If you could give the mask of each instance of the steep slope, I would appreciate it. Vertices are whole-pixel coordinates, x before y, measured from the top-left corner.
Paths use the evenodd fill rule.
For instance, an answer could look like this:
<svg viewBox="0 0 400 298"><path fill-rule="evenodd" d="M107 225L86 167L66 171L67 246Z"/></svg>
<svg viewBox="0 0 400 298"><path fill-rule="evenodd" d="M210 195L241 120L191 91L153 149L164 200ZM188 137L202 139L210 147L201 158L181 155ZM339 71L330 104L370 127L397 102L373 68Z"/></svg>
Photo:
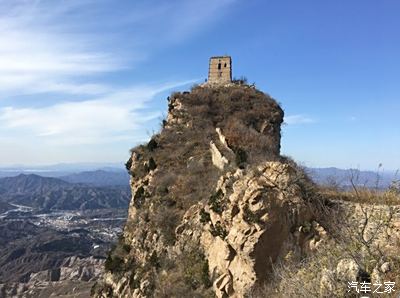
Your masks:
<svg viewBox="0 0 400 298"><path fill-rule="evenodd" d="M356 185L360 187L376 188L385 189L391 185L392 181L396 180L396 172L392 171L384 171L379 168L376 172L370 171L361 171L357 169L341 169L332 167L330 168L307 168L307 171L312 178L315 182L321 185L326 185L330 186L335 185L346 188L352 188L351 181Z"/></svg>
<svg viewBox="0 0 400 298"><path fill-rule="evenodd" d="M131 177L132 198L123 235L116 247L110 254L105 264L106 272L102 280L92 290L94 297L211 297L215 294L219 297L235 296L240 297L248 294L267 279L274 262L291 251L297 253L319 233L313 228L308 231L308 236L295 234L301 225L313 220L313 212L310 202L312 185L294 163L280 156L280 126L283 120L283 111L275 101L267 95L249 86L230 84L216 87L198 86L189 92L175 93L169 98L169 112L163 128L159 134L153 136L148 144L135 147L127 164Z"/></svg>

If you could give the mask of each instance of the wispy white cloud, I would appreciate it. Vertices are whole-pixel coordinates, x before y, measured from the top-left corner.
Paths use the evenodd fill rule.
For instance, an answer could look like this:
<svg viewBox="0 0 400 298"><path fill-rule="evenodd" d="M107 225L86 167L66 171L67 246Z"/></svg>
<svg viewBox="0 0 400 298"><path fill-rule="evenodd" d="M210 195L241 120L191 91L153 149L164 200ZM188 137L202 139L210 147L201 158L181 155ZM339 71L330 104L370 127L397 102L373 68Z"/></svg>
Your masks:
<svg viewBox="0 0 400 298"><path fill-rule="evenodd" d="M104 92L104 87L100 84L91 83L82 76L91 76L118 70L123 68L123 59L99 48L99 39L95 36L87 34L78 34L71 32L68 25L62 25L63 14L71 10L73 6L64 1L59 4L62 9L52 6L46 8L44 1L16 1L14 7L5 1L0 1L0 45L0 91L2 96L47 92L92 94Z"/></svg>
<svg viewBox="0 0 400 298"><path fill-rule="evenodd" d="M38 162L90 160L97 161L104 158L123 159L129 146L148 137L146 132L160 115L159 109L149 110L149 104L156 94L189 82L175 82L164 85L150 84L137 86L127 74L139 66L141 62L165 48L185 41L199 31L213 23L234 0L153 1L71 0L66 1L36 0L31 1L21 0L10 1L0 0L0 136L1 146L0 163L19 162L28 163L32 160ZM165 79L155 77L153 81L165 81ZM123 147L115 147L123 142Z"/></svg>
<svg viewBox="0 0 400 298"><path fill-rule="evenodd" d="M156 94L187 83L189 82L177 82L169 84L153 86L141 86L119 91L97 99L74 102L64 102L40 108L20 108L8 107L0 108L0 132L16 135L28 135L38 139L42 142L49 144L66 145L109 143L116 140L131 138L136 134L145 135L142 125L161 116L160 111L145 110L146 105Z"/></svg>
<svg viewBox="0 0 400 298"><path fill-rule="evenodd" d="M299 114L297 115L293 115L285 116L284 119L284 123L288 124L289 125L302 124L315 123L316 121L316 120L305 115Z"/></svg>
<svg viewBox="0 0 400 298"><path fill-rule="evenodd" d="M10 95L28 94L51 92L77 94L101 94L110 87L99 81L96 76L125 69L134 68L137 63L145 58L157 47L163 47L174 42L183 40L211 22L215 14L221 12L220 8L229 4L234 0L210 1L174 1L157 3L121 1L117 4L113 1L74 0L66 1L28 1L16 0L11 2L0 0L0 99ZM112 9L116 4L121 10Z"/></svg>

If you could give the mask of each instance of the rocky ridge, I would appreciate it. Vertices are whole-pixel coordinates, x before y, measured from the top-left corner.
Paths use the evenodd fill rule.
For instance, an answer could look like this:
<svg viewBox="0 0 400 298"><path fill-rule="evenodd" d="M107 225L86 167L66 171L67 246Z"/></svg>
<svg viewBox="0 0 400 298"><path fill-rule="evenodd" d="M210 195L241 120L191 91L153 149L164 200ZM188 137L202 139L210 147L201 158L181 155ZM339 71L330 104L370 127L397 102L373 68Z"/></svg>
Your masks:
<svg viewBox="0 0 400 298"><path fill-rule="evenodd" d="M105 262L105 274L92 290L93 297L267 297L281 292L288 293L286 297L319 297L327 294L327 290L344 290L338 287L343 281L353 277L359 280L366 279L364 273L369 270L354 258L346 259L323 255L324 247L331 247L345 255L331 236L335 234L328 222L333 214L345 214L340 207L336 213L330 210L337 203L326 200L316 193L314 185L297 165L290 159L280 156L280 126L283 120L283 111L272 98L251 86L230 84L226 86L200 86L192 88L191 92L175 93L168 98L168 115L161 132L153 136L149 143L132 149L132 154L126 165L131 177L132 198L129 208L129 213L122 237ZM307 282L300 261L306 257L319 254L332 261L332 270L317 268L308 278L315 281L317 286L302 296L285 287L285 280L271 286L273 293L264 290L266 284L274 284L274 274L282 263L293 270L288 274L286 269L282 274L295 285L295 281Z"/></svg>
<svg viewBox="0 0 400 298"><path fill-rule="evenodd" d="M293 236L293 231L312 218L305 186L306 179L294 164L280 157L280 125L283 120L283 112L273 99L261 92L248 86L230 86L221 87L195 87L192 92L176 93L169 98L169 113L160 134L154 136L147 146L135 148L127 165L131 173L132 200L129 209L129 215L121 241L109 258L109 264L117 263L117 267L109 266L102 282L93 289L96 297L130 297L175 296L180 291L186 295L206 295L213 292L219 297L244 296L266 279L275 260L292 249L300 250L303 240ZM154 217L158 208L179 210L173 219L164 216L160 225L155 224L160 218ZM198 272L181 272L176 263L186 259L192 266L199 265ZM185 193L187 187L194 188L179 179L189 179L193 176L204 180L197 188ZM182 289L166 289L165 283L182 283ZM177 160L169 154L184 147ZM191 254L197 254L201 258L191 261ZM165 192L158 195L161 184ZM176 176L165 178L175 171ZM172 225L166 233L165 225ZM206 197L195 197L200 193Z"/></svg>

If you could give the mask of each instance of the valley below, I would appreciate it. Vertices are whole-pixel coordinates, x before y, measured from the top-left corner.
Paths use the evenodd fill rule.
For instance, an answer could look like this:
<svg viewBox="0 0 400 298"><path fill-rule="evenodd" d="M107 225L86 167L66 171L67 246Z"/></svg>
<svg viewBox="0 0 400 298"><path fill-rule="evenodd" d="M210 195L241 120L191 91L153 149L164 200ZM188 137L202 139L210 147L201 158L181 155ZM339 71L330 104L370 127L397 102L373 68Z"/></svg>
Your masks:
<svg viewBox="0 0 400 298"><path fill-rule="evenodd" d="M86 184L69 183L53 178L47 178L34 175L21 175L16 177L0 179L0 251L0 297L88 297L92 286L102 273L106 256L112 245L117 239L125 222L130 198L129 189L124 186L94 186ZM74 191L74 199L68 199L68 193ZM91 201L92 208L83 202ZM59 194L58 199L55 193Z"/></svg>

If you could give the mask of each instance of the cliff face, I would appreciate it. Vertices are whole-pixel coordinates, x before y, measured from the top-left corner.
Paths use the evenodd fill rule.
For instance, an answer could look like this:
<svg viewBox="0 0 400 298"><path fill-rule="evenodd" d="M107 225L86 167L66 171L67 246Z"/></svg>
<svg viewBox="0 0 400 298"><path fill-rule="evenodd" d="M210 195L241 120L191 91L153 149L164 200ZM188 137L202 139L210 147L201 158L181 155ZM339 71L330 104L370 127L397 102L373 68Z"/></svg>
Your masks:
<svg viewBox="0 0 400 298"><path fill-rule="evenodd" d="M267 95L249 86L232 85L211 88L206 86L193 88L191 92L175 93L169 98L169 113L160 133L153 136L149 143L132 149L132 155L127 164L131 177L132 198L129 208L129 215L122 237L106 261L106 272L102 280L93 289L94 297L205 297L243 297L267 280L274 262L290 253L296 253L319 243L321 231L316 224L305 233L294 233L306 222L311 222L312 213L308 203L309 193L307 180L295 165L280 156L280 126L283 120L283 111L276 102Z"/></svg>

